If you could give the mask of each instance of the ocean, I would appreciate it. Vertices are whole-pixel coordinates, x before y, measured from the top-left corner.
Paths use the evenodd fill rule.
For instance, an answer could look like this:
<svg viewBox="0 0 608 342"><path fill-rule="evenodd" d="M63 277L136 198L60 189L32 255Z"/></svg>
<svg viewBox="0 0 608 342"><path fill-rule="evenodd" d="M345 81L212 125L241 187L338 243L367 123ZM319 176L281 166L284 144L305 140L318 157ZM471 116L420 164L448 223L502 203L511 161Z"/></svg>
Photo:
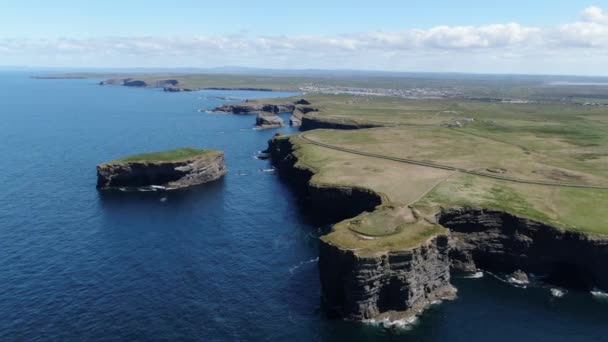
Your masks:
<svg viewBox="0 0 608 342"><path fill-rule="evenodd" d="M568 292L562 297L553 296L549 288L516 288L488 275L480 279L454 278L459 294L458 300L433 306L414 323L401 327L336 321L325 318L319 308L320 298L317 262L318 236L324 231L268 162L254 158L276 131L293 132L289 127L260 131L253 130L254 117L203 113L197 109L211 109L228 101L219 98L241 99L292 95L288 93L241 91L210 91L167 93L160 90L97 85L98 80L38 80L23 72L0 72L0 267L0 341L364 341L487 341L603 341L608 335L608 301L585 293ZM121 156L187 146L225 150L228 173L222 180L184 191L165 193L99 193L96 189L95 165Z"/></svg>

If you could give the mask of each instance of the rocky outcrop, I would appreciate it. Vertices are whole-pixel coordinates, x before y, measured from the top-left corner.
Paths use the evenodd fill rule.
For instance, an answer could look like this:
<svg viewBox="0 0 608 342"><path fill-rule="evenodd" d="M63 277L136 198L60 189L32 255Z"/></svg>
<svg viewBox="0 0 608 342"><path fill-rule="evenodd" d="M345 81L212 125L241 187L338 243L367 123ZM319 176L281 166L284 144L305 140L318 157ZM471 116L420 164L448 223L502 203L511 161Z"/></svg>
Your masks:
<svg viewBox="0 0 608 342"><path fill-rule="evenodd" d="M605 266L608 260L608 237L564 230L533 220L516 216L499 210L475 208L444 209L435 217L438 223L449 229L449 233L435 236L421 245L405 250L390 250L374 253L341 248L321 238L319 263L323 310L332 316L353 320L406 318L419 312L435 300L454 298L455 290L450 284L450 271L476 272L481 269L509 274L508 280L516 284L525 285L529 282L528 274L545 275L547 282L570 288L587 290L595 289L608 291L608 273ZM335 222L354 216L363 211L373 211L383 200L372 191L355 187L320 185L310 181L316 171L298 163L298 147L288 137L278 136L270 140L268 151L276 167L308 200L313 211Z"/></svg>
<svg viewBox="0 0 608 342"><path fill-rule="evenodd" d="M377 123L361 122L353 120L348 119L325 117L318 115L306 115L302 117L300 130L305 131L317 129L334 129L349 130L371 128L380 127L384 127L385 125Z"/></svg>
<svg viewBox="0 0 608 342"><path fill-rule="evenodd" d="M608 273L605 266L608 261L608 238L579 232L562 230L543 223L496 210L476 208L461 208L442 211L437 217L437 222L451 230L451 248L452 268L457 271L473 271L481 269L510 273L519 270L527 273L544 274L548 282L566 287L587 290L598 288L608 291Z"/></svg>
<svg viewBox="0 0 608 342"><path fill-rule="evenodd" d="M162 88L166 87L168 88L175 87L179 84L178 80L172 79L166 79L156 80L152 82L148 83L148 81L130 78L116 78L106 80L99 83L101 85L119 85L131 87L143 87Z"/></svg>
<svg viewBox="0 0 608 342"><path fill-rule="evenodd" d="M307 100L305 99L301 99L296 101L293 103L296 105L308 105L312 104Z"/></svg>
<svg viewBox="0 0 608 342"><path fill-rule="evenodd" d="M187 88L169 87L163 87L163 91L166 92L189 92L194 90Z"/></svg>
<svg viewBox="0 0 608 342"><path fill-rule="evenodd" d="M440 235L415 248L401 251L388 251L374 255L359 255L356 251L342 249L324 241L321 242L319 262L323 309L330 315L352 320L360 320L376 318L401 318L416 314L435 300L454 298L455 290L450 284L450 269L448 236ZM316 184L310 181L315 172L303 165L298 165L296 148L289 138L277 136L270 141L268 151L274 164L281 173L301 193L315 213L322 216L329 222L337 222L357 215L364 211L372 211L382 203L382 197L373 191L363 188Z"/></svg>
<svg viewBox="0 0 608 342"><path fill-rule="evenodd" d="M220 106L215 108L212 112L221 113L244 114L249 114L261 112L280 113L286 113L291 112L295 109L295 105L289 103L285 104L263 104L259 103L245 102L246 103L232 104L228 104Z"/></svg>
<svg viewBox="0 0 608 342"><path fill-rule="evenodd" d="M150 86L144 81L140 80L131 80L129 79L124 81L123 86L134 87L146 87Z"/></svg>
<svg viewBox="0 0 608 342"><path fill-rule="evenodd" d="M123 162L119 161L102 164L97 167L97 188L101 190L108 189L123 189L127 190L145 188L163 188L167 190L173 190L205 183L221 178L227 171L224 165L224 153L220 151L213 151L202 155L178 161L148 162Z"/></svg>
<svg viewBox="0 0 608 342"><path fill-rule="evenodd" d="M415 315L435 301L454 298L456 291L450 283L450 265L448 253L449 249L448 236L440 235L411 250L399 251L390 251L369 256L359 256L356 251L342 249L322 241L320 248L319 262L322 296L322 305L325 311L332 316L353 320L381 319L379 318L398 319L408 318Z"/></svg>
<svg viewBox="0 0 608 342"><path fill-rule="evenodd" d="M289 122L290 126L297 127L301 126L302 120L303 115L304 117L304 113L298 108L296 108L292 113L291 118L290 116Z"/></svg>
<svg viewBox="0 0 608 342"><path fill-rule="evenodd" d="M295 152L295 148L290 139L284 136L276 136L269 141L269 146L266 152L270 154L274 166L279 170L281 175L298 191L317 216L325 222L333 223L356 216L365 211L373 211L378 205L382 204L382 196L368 189L360 187L351 187L327 185L310 182L314 175L314 171L302 165L297 165L298 160Z"/></svg>
<svg viewBox="0 0 608 342"><path fill-rule="evenodd" d="M296 127L298 127L302 125L302 120L305 114L312 112L317 112L318 110L317 108L309 106L297 106L292 113L291 117L290 118L290 125Z"/></svg>
<svg viewBox="0 0 608 342"><path fill-rule="evenodd" d="M271 128L282 127L284 123L283 119L276 114L271 112L259 112L256 117L256 129L267 129Z"/></svg>

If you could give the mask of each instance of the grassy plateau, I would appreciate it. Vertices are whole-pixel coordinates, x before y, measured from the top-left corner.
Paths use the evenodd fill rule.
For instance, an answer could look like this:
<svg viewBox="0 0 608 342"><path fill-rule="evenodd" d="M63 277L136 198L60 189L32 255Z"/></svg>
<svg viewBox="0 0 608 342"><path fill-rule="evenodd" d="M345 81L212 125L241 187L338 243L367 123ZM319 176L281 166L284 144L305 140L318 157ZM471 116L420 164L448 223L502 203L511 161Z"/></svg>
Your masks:
<svg viewBox="0 0 608 342"><path fill-rule="evenodd" d="M209 150L192 148L188 147L189 148L182 148L165 151L146 153L134 155L111 161L105 164L137 162L171 162L187 160L196 157L216 152L216 150Z"/></svg>

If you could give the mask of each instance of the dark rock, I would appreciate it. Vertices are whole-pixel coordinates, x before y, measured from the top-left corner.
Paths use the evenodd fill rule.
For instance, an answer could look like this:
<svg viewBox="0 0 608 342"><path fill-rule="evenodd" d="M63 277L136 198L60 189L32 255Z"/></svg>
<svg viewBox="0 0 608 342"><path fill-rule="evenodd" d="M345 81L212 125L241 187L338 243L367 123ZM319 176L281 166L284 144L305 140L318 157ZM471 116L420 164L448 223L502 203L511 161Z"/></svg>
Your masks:
<svg viewBox="0 0 608 342"><path fill-rule="evenodd" d="M311 103L305 99L300 99L295 102L296 105L310 105Z"/></svg>
<svg viewBox="0 0 608 342"><path fill-rule="evenodd" d="M456 291L450 283L449 243L447 235L440 235L409 251L391 251L369 256L361 256L351 250L344 250L322 241L320 248L319 263L322 297L322 306L328 315L352 320L360 320L386 318L393 319L413 316L437 300L454 299Z"/></svg>
<svg viewBox="0 0 608 342"><path fill-rule="evenodd" d="M183 188L208 182L221 178L227 171L224 165L224 152L217 151L175 162L113 162L102 164L97 167L97 188L102 190L107 189L120 188L135 189L158 186L169 190Z"/></svg>
<svg viewBox="0 0 608 342"><path fill-rule="evenodd" d="M450 278L449 245L447 236L440 235L409 251L389 251L370 256L361 256L353 251L341 249L325 242L321 243L319 261L322 295L322 306L325 312L333 316L354 320L398 316L402 317L414 315L436 300L449 299L455 297L455 290L449 283ZM279 136L270 140L268 150L276 167L310 203L315 212L330 222L335 222L355 216L364 211L372 211L383 202L381 196L371 190L354 187L338 187L313 185L309 182L313 175L311 170L298 167L294 147L289 138Z"/></svg>
<svg viewBox="0 0 608 342"><path fill-rule="evenodd" d="M529 279L527 274L521 270L517 270L514 272L508 277L510 281L517 284L524 285L529 284Z"/></svg>
<svg viewBox="0 0 608 342"><path fill-rule="evenodd" d="M266 129L280 127L284 125L284 121L277 114L270 112L259 112L256 117L256 129Z"/></svg>
<svg viewBox="0 0 608 342"><path fill-rule="evenodd" d="M133 87L147 87L148 85L145 81L139 80L126 80L123 84L124 86Z"/></svg>
<svg viewBox="0 0 608 342"><path fill-rule="evenodd" d="M370 128L381 127L385 127L386 125L377 123L361 122L354 120L339 118L322 117L322 116L314 114L309 115L303 115L301 121L301 125L300 130L305 131L317 129L335 129L350 130Z"/></svg>
<svg viewBox="0 0 608 342"><path fill-rule="evenodd" d="M309 106L299 106L296 108L304 114L310 113L311 112L315 112L319 111L319 109L315 107Z"/></svg>
<svg viewBox="0 0 608 342"><path fill-rule="evenodd" d="M292 104L263 104L248 102L237 104L228 104L220 106L214 109L213 112L220 112L238 114L248 114L260 112L281 113L285 113L292 112L296 107Z"/></svg>
<svg viewBox="0 0 608 342"><path fill-rule="evenodd" d="M517 270L528 273L545 274L548 282L564 287L585 290L596 288L608 291L608 273L605 266L608 259L608 239L601 237L574 231L562 230L543 223L513 215L502 211L478 208L462 208L442 211L437 217L438 223L450 229L452 266L455 271L468 271L480 268L498 272L511 273Z"/></svg>

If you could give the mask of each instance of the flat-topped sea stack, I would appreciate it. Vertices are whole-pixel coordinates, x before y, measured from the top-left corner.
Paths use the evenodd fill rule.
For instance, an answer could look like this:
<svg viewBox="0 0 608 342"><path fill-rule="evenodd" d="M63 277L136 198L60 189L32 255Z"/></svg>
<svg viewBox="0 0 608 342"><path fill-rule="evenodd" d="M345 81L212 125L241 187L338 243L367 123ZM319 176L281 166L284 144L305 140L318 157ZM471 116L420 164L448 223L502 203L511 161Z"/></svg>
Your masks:
<svg viewBox="0 0 608 342"><path fill-rule="evenodd" d="M172 190L184 188L213 181L222 177L227 171L224 165L224 152L216 150L207 150L191 148L183 148L173 150L135 155L97 165L97 188L101 190L110 189L137 189L146 188Z"/></svg>
<svg viewBox="0 0 608 342"><path fill-rule="evenodd" d="M256 129L266 129L280 127L284 125L284 121L277 114L270 112L259 112L256 117Z"/></svg>

